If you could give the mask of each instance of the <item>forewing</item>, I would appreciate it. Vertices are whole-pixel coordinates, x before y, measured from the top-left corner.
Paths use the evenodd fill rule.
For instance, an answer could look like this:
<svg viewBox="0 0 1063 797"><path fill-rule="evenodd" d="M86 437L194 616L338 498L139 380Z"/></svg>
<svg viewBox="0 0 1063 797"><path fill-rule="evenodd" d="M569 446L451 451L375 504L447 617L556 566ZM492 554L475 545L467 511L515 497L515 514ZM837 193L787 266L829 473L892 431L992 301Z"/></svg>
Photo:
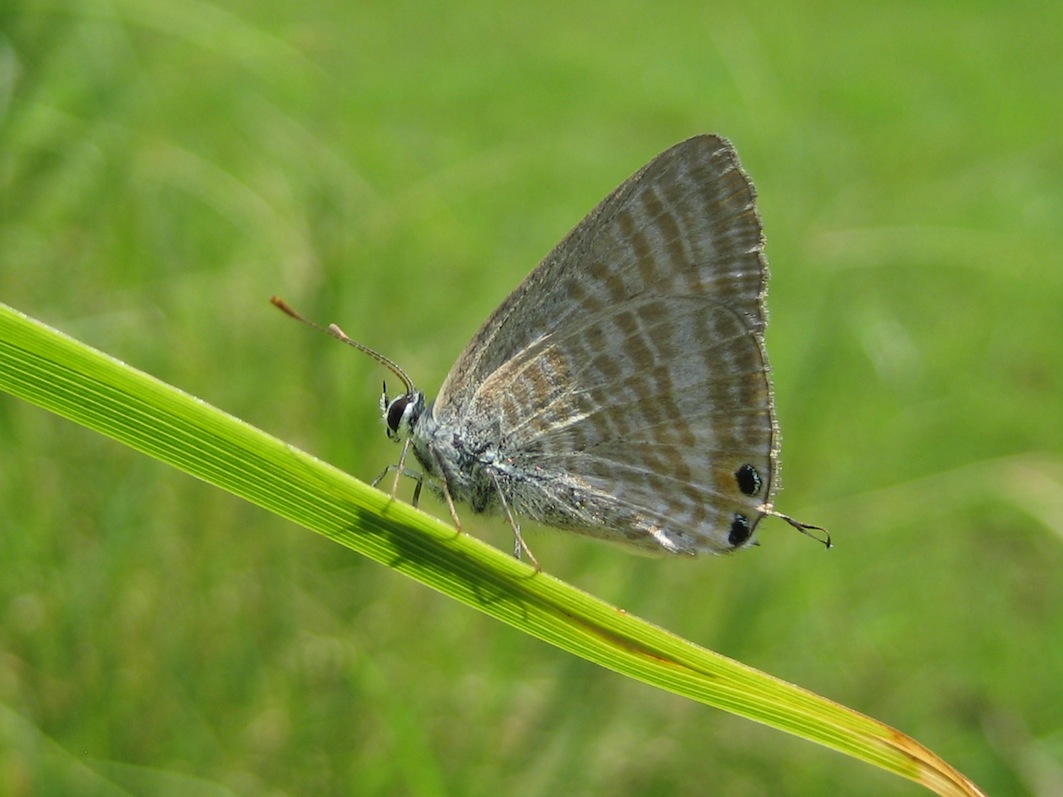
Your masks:
<svg viewBox="0 0 1063 797"><path fill-rule="evenodd" d="M745 320L750 331L758 334L763 326L762 296L766 278L761 231L753 189L728 141L708 135L692 138L665 151L622 184L570 232L484 323L452 368L436 400L433 411L441 417L464 418L472 395L492 373L537 341L552 333L563 334L567 326L625 302L656 297L683 296L717 297Z"/></svg>

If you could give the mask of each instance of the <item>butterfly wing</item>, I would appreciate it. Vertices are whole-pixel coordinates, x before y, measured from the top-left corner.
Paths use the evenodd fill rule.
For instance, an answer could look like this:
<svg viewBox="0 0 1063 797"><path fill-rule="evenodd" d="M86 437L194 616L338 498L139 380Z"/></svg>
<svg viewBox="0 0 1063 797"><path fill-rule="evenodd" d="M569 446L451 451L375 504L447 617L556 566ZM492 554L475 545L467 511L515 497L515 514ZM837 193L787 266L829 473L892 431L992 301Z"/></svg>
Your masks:
<svg viewBox="0 0 1063 797"><path fill-rule="evenodd" d="M619 538L642 547L675 552L726 551L747 543L771 491L774 428L769 384L761 346L744 318L727 305L701 296L669 296L628 301L581 320L527 348L491 375L471 400L468 419L490 419L491 437L498 440L517 511L548 524L597 536Z"/></svg>
<svg viewBox="0 0 1063 797"><path fill-rule="evenodd" d="M590 213L548 255L485 321L453 366L436 399L436 407L450 411L461 407L487 376L540 337L560 329L573 318L636 296L687 294L725 296L732 308L746 316L758 332L763 326L762 295L766 278L761 229L751 186L730 143L718 137L705 135L685 140L662 153L617 188Z"/></svg>
<svg viewBox="0 0 1063 797"><path fill-rule="evenodd" d="M770 497L775 466L775 431L763 339L766 266L754 192L731 146L722 139L702 135L668 149L619 187L579 224L492 314L455 364L432 408L435 417L469 431L490 426L506 458L537 477L513 483L515 509L548 524L673 552L724 551L746 542Z"/></svg>

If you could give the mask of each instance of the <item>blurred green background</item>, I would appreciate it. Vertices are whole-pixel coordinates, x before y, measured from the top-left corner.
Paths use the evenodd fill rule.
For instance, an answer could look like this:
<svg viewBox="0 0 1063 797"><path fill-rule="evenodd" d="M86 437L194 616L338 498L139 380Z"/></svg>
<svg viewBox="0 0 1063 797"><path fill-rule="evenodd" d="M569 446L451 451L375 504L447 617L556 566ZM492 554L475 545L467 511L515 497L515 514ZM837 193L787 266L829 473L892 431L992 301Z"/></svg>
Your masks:
<svg viewBox="0 0 1063 797"><path fill-rule="evenodd" d="M997 796L1063 794L1063 4L1052 2L491 3L56 1L5 4L0 12L0 299L369 480L397 456L378 422L379 366L287 320L267 303L273 293L394 358L431 394L477 326L555 242L613 187L669 144L706 130L731 137L758 187L773 271L768 341L784 438L782 511L831 527L838 548L829 554L777 521L761 526L762 547L728 559L654 560L555 533L531 535L545 569L700 643L861 710L914 735ZM0 402L0 794L365 795L918 795L922 789L813 745L628 681L541 644L307 532L109 441L3 395ZM503 523L469 521L470 531L504 548L512 539Z"/></svg>

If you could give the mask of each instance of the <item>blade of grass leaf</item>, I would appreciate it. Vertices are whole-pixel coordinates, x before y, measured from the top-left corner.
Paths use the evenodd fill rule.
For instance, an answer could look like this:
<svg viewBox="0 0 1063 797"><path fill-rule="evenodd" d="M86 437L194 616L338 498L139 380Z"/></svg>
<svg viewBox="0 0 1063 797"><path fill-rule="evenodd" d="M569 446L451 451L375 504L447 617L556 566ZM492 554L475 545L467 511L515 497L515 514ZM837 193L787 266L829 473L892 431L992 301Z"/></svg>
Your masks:
<svg viewBox="0 0 1063 797"><path fill-rule="evenodd" d="M602 666L657 687L805 738L919 783L941 795L979 795L983 793L963 775L913 739L869 717L689 642L531 567L401 502L213 407L0 304L0 389L101 433L316 532L531 635Z"/></svg>

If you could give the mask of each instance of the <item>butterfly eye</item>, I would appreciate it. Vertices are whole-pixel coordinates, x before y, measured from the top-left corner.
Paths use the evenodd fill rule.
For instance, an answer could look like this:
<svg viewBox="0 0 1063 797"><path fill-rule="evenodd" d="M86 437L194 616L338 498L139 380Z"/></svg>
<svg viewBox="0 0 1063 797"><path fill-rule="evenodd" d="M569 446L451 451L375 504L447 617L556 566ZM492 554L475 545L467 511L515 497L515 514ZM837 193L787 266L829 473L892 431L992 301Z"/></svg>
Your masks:
<svg viewBox="0 0 1063 797"><path fill-rule="evenodd" d="M411 397L408 393L393 400L388 407L386 421L389 432L389 436L393 437L397 434L407 407L411 401Z"/></svg>

